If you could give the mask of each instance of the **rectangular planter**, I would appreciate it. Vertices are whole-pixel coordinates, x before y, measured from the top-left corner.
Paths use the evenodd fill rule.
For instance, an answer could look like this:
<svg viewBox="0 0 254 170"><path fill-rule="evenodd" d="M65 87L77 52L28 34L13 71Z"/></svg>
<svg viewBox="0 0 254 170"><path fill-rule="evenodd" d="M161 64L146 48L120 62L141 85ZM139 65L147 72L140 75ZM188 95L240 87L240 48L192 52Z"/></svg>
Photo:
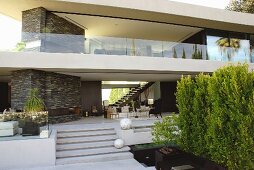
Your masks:
<svg viewBox="0 0 254 170"><path fill-rule="evenodd" d="M155 152L161 148L162 147L158 147L142 148L136 148L135 146L131 146L131 152L133 153L134 157L134 159L141 163L142 163L148 166L155 166Z"/></svg>
<svg viewBox="0 0 254 170"><path fill-rule="evenodd" d="M180 150L176 148L170 147L174 151L168 154L163 153L159 150L156 151L155 156L155 165L157 170L171 170L172 168L173 167L185 165L189 165L195 168L191 170L225 170L227 169L219 165L214 162L201 157L196 156L190 153L185 152Z"/></svg>

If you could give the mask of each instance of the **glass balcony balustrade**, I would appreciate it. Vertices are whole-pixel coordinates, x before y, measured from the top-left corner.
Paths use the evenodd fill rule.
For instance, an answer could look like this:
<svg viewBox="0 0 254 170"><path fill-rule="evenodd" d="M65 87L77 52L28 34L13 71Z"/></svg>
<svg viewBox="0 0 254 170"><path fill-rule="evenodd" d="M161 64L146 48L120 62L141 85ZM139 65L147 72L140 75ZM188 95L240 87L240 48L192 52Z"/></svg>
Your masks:
<svg viewBox="0 0 254 170"><path fill-rule="evenodd" d="M230 45L219 37L207 37L207 45L192 44L175 42L148 40L128 38L106 37L94 36L74 35L63 34L41 33L24 33L23 31L21 40L16 43L16 47L6 48L0 48L0 51L4 51L23 52L32 51L52 53L73 53L86 54L105 55L128 56L160 57L182 59L197 59L204 60L225 61L254 63L254 53L252 40L235 39L231 40L236 44Z"/></svg>

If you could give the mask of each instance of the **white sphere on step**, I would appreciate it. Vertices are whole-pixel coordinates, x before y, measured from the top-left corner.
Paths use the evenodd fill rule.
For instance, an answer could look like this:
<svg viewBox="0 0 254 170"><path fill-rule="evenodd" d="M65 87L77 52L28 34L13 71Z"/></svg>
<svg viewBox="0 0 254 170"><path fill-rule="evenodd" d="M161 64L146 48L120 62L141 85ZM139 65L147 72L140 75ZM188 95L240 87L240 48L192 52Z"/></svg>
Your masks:
<svg viewBox="0 0 254 170"><path fill-rule="evenodd" d="M116 139L114 142L114 144L115 148L119 149L123 148L124 144L124 141L121 139Z"/></svg>
<svg viewBox="0 0 254 170"><path fill-rule="evenodd" d="M131 128L132 124L132 123L131 119L125 118L120 121L120 125L122 130L129 130Z"/></svg>

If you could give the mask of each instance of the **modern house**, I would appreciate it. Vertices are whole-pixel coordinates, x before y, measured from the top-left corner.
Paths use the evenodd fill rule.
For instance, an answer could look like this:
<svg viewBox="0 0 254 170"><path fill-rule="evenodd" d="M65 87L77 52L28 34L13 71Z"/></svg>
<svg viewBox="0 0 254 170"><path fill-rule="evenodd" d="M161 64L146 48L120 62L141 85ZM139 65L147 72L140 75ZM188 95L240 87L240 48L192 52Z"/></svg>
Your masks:
<svg viewBox="0 0 254 170"><path fill-rule="evenodd" d="M2 14L12 17L22 22L22 41L25 45L25 49L20 52L0 51L0 74L1 94L7 94L2 96L0 109L6 108L8 104L14 109L22 109L24 105L24 100L29 90L36 87L40 89L40 93L48 108L79 106L86 110L90 109L91 105L96 105L100 111L102 107L101 90L103 81L138 81L155 82L154 87L157 91L155 99L161 98L163 111L175 111L175 103L174 94L177 80L183 75L195 75L201 72L210 73L229 62L245 62L250 63L254 62L254 15L192 5L164 0L115 1L107 0L74 0L48 1L24 0L20 1L16 0L8 1L0 0L0 10ZM252 69L253 64L249 64Z"/></svg>
<svg viewBox="0 0 254 170"><path fill-rule="evenodd" d="M160 100L162 112L172 112L177 111L175 97L176 83L182 76L189 75L194 76L202 72L210 74L219 68L230 63L245 62L249 64L250 69L254 69L254 15L175 2L167 0L46 0L42 1L36 0L0 0L0 13L11 17L22 22L22 37L16 50L0 50L0 112L10 107L16 110L23 110L26 97L31 89L38 88L40 97L44 100L47 109L67 108L76 106L89 113L94 105L102 116L103 111L102 88L114 88L125 87L133 89L126 96L114 104L123 106L132 100L138 97L143 101L151 98L153 101ZM86 139L80 138L79 134L90 134L89 130L84 131L76 130L70 132L66 129L53 133L56 137L50 137L47 141L34 140L30 143L13 141L6 144L0 143L0 149L10 148L14 151L5 151L11 154L2 156L6 160L13 161L13 155L20 158L15 164L26 162L29 166L33 164L63 164L78 161L89 162L92 158L86 159L80 156L91 155L96 159L116 159L121 157L112 145L112 141L116 138L114 127L104 127L102 136L99 128L97 132L102 140L110 140L94 146L94 141L90 135ZM107 84L108 81L132 81L147 82L143 85L124 84ZM28 157L17 154L15 148L19 148L20 153L27 153ZM114 157L106 157L107 153L115 153ZM73 138L75 144L67 143L71 140L65 138ZM130 157L128 153L122 153L122 157ZM105 154L99 158L95 158L96 154ZM143 137L133 136L137 141ZM55 149L57 136L59 146ZM87 147L89 151L83 149L86 141ZM5 164L13 165L12 161ZM94 129L100 125L93 125Z"/></svg>

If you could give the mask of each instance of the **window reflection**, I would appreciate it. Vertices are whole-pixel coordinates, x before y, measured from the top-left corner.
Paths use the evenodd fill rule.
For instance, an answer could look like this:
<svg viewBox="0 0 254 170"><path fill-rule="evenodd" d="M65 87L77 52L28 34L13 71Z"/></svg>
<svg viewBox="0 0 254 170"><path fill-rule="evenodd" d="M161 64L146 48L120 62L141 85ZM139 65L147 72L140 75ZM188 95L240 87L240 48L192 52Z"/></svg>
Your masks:
<svg viewBox="0 0 254 170"><path fill-rule="evenodd" d="M246 62L244 61L249 62L250 60L250 41L243 38L231 36L231 38L215 36L207 36L208 55L210 60L225 61L232 61L237 62L235 61Z"/></svg>
<svg viewBox="0 0 254 170"><path fill-rule="evenodd" d="M250 38L250 48L251 58L251 62L254 63L254 35L251 35Z"/></svg>

